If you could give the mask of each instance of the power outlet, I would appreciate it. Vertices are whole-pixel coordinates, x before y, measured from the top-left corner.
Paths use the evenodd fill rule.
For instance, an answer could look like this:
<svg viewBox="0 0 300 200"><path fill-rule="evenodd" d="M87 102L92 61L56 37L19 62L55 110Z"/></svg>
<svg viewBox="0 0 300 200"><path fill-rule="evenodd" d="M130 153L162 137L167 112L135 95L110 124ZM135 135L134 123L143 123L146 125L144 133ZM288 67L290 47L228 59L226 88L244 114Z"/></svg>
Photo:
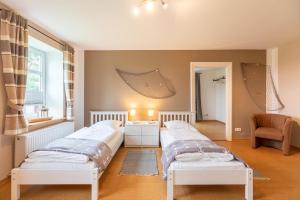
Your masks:
<svg viewBox="0 0 300 200"><path fill-rule="evenodd" d="M242 130L242 128L235 128L235 130L234 128L235 132L241 132Z"/></svg>

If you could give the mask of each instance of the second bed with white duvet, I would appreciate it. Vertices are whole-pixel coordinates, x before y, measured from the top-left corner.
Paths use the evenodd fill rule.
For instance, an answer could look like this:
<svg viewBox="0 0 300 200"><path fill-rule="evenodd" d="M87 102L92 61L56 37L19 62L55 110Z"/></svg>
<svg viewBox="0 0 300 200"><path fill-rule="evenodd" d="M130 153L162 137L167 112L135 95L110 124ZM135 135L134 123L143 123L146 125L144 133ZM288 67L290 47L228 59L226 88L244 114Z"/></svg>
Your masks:
<svg viewBox="0 0 300 200"><path fill-rule="evenodd" d="M186 169L189 168L193 169L198 168L211 168L218 167L233 169L245 168L245 164L237 160L233 160L233 156L230 154L222 155L214 153L205 154L201 153L189 153L187 154L183 154L176 156L176 160L171 163L170 167L178 169L182 168ZM194 127L190 126L190 127L182 129L175 129L161 128L160 135L162 150L163 150L168 146L174 142L180 140L211 140L196 130Z"/></svg>
<svg viewBox="0 0 300 200"><path fill-rule="evenodd" d="M248 165L238 158L225 148L214 143L210 139L203 135L192 126L193 118L193 113L189 112L168 112L160 112L159 115L160 123L162 127L160 133L161 144L163 153L162 156L163 176L167 181L167 200L173 200L174 196L174 186L177 185L245 185L245 199L249 200L253 200L253 171Z"/></svg>

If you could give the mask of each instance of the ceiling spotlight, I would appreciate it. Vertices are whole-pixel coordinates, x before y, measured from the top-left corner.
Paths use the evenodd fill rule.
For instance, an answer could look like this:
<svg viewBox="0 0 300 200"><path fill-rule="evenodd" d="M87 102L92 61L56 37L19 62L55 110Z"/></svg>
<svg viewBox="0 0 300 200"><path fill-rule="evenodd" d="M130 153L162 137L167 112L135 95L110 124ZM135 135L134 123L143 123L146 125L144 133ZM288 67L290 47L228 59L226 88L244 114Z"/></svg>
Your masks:
<svg viewBox="0 0 300 200"><path fill-rule="evenodd" d="M146 8L148 11L152 11L154 7L154 2L152 0L148 0L146 3Z"/></svg>
<svg viewBox="0 0 300 200"><path fill-rule="evenodd" d="M149 12L151 12L157 4L160 4L163 9L167 9L168 7L168 0L140 0L141 2L141 3L133 8L133 14L137 16L140 15L142 10L145 9Z"/></svg>
<svg viewBox="0 0 300 200"><path fill-rule="evenodd" d="M163 8L166 9L168 8L168 3L166 3L166 2L162 0L161 3Z"/></svg>
<svg viewBox="0 0 300 200"><path fill-rule="evenodd" d="M140 14L140 8L138 7L134 7L133 10L133 14L137 16Z"/></svg>

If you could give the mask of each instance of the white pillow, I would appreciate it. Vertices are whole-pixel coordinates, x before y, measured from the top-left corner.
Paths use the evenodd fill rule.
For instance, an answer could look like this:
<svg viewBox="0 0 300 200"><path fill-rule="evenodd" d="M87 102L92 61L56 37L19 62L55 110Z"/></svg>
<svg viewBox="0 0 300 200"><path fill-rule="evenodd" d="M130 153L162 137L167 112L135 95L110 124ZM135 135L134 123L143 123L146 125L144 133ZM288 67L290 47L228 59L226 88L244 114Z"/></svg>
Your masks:
<svg viewBox="0 0 300 200"><path fill-rule="evenodd" d="M171 129L189 129L190 127L189 123L188 123L184 121L177 120L174 120L170 121L164 122L164 126L165 124L166 128Z"/></svg>
<svg viewBox="0 0 300 200"><path fill-rule="evenodd" d="M91 127L95 127L95 128L99 126L99 127L106 126L110 127L114 129L118 129L122 124L122 122L117 120L103 120L105 121L100 121L91 126Z"/></svg>

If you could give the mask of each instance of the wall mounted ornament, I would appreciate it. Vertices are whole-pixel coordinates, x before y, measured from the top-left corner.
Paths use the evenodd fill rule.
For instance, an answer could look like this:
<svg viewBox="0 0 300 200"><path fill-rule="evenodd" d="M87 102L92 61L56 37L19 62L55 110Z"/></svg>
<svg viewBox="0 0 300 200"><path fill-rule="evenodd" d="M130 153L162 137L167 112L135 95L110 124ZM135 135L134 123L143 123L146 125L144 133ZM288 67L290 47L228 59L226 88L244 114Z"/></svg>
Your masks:
<svg viewBox="0 0 300 200"><path fill-rule="evenodd" d="M116 68L116 70L119 75L124 81L127 85L140 94L146 97L152 98L155 99L161 99L170 97L175 95L176 91L171 81L164 77L158 69L146 72L138 73L127 72Z"/></svg>
<svg viewBox="0 0 300 200"><path fill-rule="evenodd" d="M264 112L269 111L278 111L284 109L285 107L280 97L277 89L275 85L272 73L272 67L268 65L257 63L241 63L241 67L244 83L249 94L255 104Z"/></svg>

